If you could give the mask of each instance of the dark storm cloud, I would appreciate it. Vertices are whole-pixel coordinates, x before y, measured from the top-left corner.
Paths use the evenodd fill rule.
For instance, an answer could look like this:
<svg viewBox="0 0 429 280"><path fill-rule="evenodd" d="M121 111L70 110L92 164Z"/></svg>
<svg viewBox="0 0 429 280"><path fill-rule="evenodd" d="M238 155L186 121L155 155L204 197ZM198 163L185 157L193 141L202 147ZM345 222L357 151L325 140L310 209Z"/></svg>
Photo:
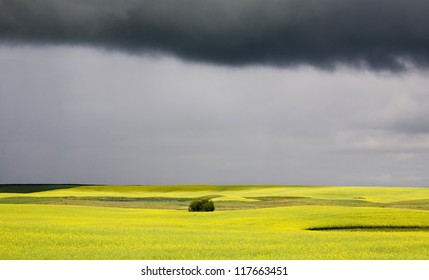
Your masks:
<svg viewBox="0 0 429 280"><path fill-rule="evenodd" d="M287 66L306 64L322 67L331 67L341 64L357 67L398 70L410 65L429 67L429 1L423 0L266 0L214 0L210 1L192 0L118 0L0 0L0 37L3 42L41 44L74 44L89 45L135 53L152 52L169 53L186 59L231 65L264 64Z"/></svg>

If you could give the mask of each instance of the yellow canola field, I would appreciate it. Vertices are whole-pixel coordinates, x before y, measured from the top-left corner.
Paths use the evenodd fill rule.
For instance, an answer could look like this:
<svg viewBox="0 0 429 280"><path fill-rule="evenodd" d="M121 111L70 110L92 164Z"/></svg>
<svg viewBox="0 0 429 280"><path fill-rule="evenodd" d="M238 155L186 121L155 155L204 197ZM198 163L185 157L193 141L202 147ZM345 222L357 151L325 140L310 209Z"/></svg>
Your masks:
<svg viewBox="0 0 429 280"><path fill-rule="evenodd" d="M229 211L217 211L210 213L199 213L175 210L130 209L120 208L58 205L0 204L0 259L425 259L429 259L429 212L420 210L376 208L372 207L312 206L299 206ZM308 231L313 227L336 227L358 226L398 226L422 227L423 230L399 231L382 230L372 231ZM324 196L329 195L329 188L320 190L317 195ZM139 191L129 188L129 194L139 195ZM50 191L66 193L75 191L75 189ZM99 190L103 195L108 192L110 197L112 189ZM335 195L348 197L348 190ZM183 196L196 193L183 191ZM281 194L288 192L291 196L294 191L285 190ZM253 193L255 197L259 195L256 188ZM155 188L153 192L159 194ZM374 191L373 198L377 197Z"/></svg>
<svg viewBox="0 0 429 280"><path fill-rule="evenodd" d="M349 186L345 187L333 186L226 186L204 185L176 185L172 186L83 186L66 189L61 189L24 194L10 193L0 193L0 198L11 197L120 197L139 198L143 197L188 198L207 196L215 196L214 201L254 201L254 198L269 196L274 197L307 197L315 199L344 200L354 200L358 199L370 202L375 202L386 203L400 201L429 199L429 188L391 187L357 187Z"/></svg>

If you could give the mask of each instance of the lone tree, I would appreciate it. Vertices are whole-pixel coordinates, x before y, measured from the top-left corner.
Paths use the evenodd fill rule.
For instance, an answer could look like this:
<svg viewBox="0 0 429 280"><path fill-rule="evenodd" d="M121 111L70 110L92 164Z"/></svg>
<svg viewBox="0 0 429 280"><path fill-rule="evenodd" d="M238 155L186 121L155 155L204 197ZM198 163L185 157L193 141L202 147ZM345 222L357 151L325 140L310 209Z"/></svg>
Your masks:
<svg viewBox="0 0 429 280"><path fill-rule="evenodd" d="M215 207L213 202L211 201L213 200L206 199L202 199L200 200L196 200L192 201L188 208L188 211L191 212L211 212L215 210Z"/></svg>

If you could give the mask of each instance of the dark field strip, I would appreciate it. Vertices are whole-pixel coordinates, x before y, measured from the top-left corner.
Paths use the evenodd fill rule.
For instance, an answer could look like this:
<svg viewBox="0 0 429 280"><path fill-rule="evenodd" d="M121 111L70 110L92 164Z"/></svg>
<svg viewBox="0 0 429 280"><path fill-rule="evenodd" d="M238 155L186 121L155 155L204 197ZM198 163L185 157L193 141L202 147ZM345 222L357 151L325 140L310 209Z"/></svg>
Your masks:
<svg viewBox="0 0 429 280"><path fill-rule="evenodd" d="M429 231L429 227L427 226L388 226L390 225L384 226L363 226L358 225L354 226L341 226L323 227L319 227L309 228L306 230L313 231L370 231L391 232L408 232L425 231Z"/></svg>
<svg viewBox="0 0 429 280"><path fill-rule="evenodd" d="M190 202L197 198L180 198L158 197L83 197L74 197L70 196L68 197L8 197L0 199L0 204L34 204L57 205L72 205L89 206L106 207L129 208L158 209L166 209L187 210ZM196 199L207 198L212 198L207 196L203 196Z"/></svg>
<svg viewBox="0 0 429 280"><path fill-rule="evenodd" d="M96 197L92 196L88 197L76 197L72 196L58 197L35 197L29 196L19 197L10 197L0 198L0 204L40 204L63 205L75 205L90 206L109 207L132 208L159 209L169 209L186 210L192 200L205 198L210 199L222 196L216 195L211 196L193 197L117 197ZM290 206L331 206L364 207L397 208L408 209L429 210L429 200L425 199L419 200L400 201L389 203L381 203L371 202L359 199L341 200L316 199L308 197L278 196L269 196L265 197L245 197L256 200L257 201L214 201L217 210L240 210L262 208L268 208Z"/></svg>
<svg viewBox="0 0 429 280"><path fill-rule="evenodd" d="M30 193L43 191L72 188L80 186L84 186L85 185L75 184L0 184L0 193Z"/></svg>

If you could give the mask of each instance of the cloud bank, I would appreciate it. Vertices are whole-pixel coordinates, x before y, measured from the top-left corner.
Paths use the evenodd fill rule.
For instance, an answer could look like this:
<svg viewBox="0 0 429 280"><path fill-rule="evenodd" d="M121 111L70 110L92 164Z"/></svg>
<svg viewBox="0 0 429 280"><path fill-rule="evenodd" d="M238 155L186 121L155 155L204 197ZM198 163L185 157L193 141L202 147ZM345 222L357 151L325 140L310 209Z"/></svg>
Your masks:
<svg viewBox="0 0 429 280"><path fill-rule="evenodd" d="M429 19L427 15L429 1L423 0L266 0L214 0L210 1L192 0L32 0L0 0L0 42L11 44L63 44L86 45L138 54L151 52L172 54L183 59L238 66L259 64L282 66L310 65L323 68L330 68L341 65L378 70L400 70L410 66L429 68Z"/></svg>

